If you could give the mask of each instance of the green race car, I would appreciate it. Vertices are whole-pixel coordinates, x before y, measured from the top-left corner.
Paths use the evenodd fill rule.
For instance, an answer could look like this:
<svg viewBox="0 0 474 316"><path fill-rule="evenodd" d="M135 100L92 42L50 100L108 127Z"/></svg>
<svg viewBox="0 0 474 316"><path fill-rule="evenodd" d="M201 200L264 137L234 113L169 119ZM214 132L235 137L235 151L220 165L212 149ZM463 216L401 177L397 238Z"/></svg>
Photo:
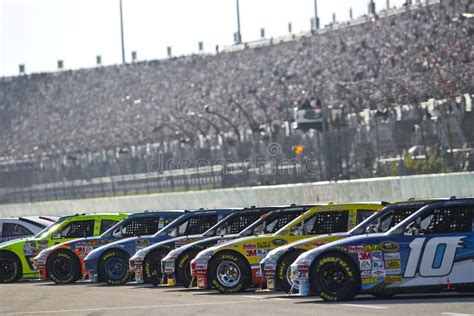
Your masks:
<svg viewBox="0 0 474 316"><path fill-rule="evenodd" d="M129 214L85 214L62 217L54 224L50 226L33 237L7 242L0 245L0 283L14 282L22 278L31 279L37 277L38 273L33 266L33 258L45 249L60 243L80 238L98 236L117 223L128 217Z"/></svg>

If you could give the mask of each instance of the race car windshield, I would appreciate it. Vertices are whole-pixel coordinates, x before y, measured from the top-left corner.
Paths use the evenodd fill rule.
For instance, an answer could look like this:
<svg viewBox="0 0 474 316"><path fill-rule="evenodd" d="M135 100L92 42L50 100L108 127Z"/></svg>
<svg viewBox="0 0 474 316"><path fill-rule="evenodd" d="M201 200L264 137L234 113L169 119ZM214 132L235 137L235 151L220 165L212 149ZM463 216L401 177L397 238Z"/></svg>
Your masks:
<svg viewBox="0 0 474 316"><path fill-rule="evenodd" d="M41 239L45 238L49 235L56 231L62 226L62 221L63 223L64 219L61 219L57 221L57 222L41 231L35 236L33 237L36 238Z"/></svg>
<svg viewBox="0 0 474 316"><path fill-rule="evenodd" d="M356 235L366 234L373 233L382 233L386 232L390 229L398 224L406 218L418 210L421 206L403 208L399 207L393 207L389 206L389 210L382 211L370 217L357 226L349 232L349 234Z"/></svg>

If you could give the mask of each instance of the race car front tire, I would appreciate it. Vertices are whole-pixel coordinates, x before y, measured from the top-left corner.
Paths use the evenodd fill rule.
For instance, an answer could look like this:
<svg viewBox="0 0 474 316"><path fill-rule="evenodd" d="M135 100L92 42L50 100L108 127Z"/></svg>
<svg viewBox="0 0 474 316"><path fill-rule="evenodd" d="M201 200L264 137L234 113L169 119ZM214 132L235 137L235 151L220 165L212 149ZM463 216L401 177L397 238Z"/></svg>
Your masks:
<svg viewBox="0 0 474 316"><path fill-rule="evenodd" d="M100 265L99 269L103 276L105 282L110 285L121 285L127 283L129 279L129 255L122 251L113 249L106 252L102 257L99 264Z"/></svg>
<svg viewBox="0 0 474 316"><path fill-rule="evenodd" d="M74 283L81 278L81 267L80 262L76 255L69 251L63 250L58 250L50 255L46 264L47 277L57 284L67 284Z"/></svg>
<svg viewBox="0 0 474 316"><path fill-rule="evenodd" d="M313 283L317 293L324 301L344 301L353 299L360 291L361 285L360 275L358 270L352 260L344 255L336 252L324 254L316 259L315 263L311 271L311 280Z"/></svg>
<svg viewBox="0 0 474 316"><path fill-rule="evenodd" d="M190 283L193 281L191 274L190 267L191 260L192 261L197 254L197 252L189 251L184 253L178 258L178 260L176 266L176 272L177 282L184 286L185 288L189 288L193 286L194 285Z"/></svg>
<svg viewBox="0 0 474 316"><path fill-rule="evenodd" d="M0 283L6 283L15 282L19 280L22 276L22 267L20 259L14 254L3 250L0 254Z"/></svg>
<svg viewBox="0 0 474 316"><path fill-rule="evenodd" d="M277 286L277 290L281 290L287 293L291 292L292 287L292 283L291 285L289 278L290 267L293 262L297 259L299 255L304 251L296 250L285 255L279 263L277 267L276 280Z"/></svg>
<svg viewBox="0 0 474 316"><path fill-rule="evenodd" d="M150 283L154 286L159 285L163 280L163 275L161 269L161 260L167 255L167 251L161 250L155 250L147 255L143 263L143 267L144 283Z"/></svg>
<svg viewBox="0 0 474 316"><path fill-rule="evenodd" d="M245 259L241 255L234 252L222 252L214 256L210 261L208 270L209 280L209 284L219 292L228 294L233 293L243 292L250 286L252 281L251 272L249 265Z"/></svg>

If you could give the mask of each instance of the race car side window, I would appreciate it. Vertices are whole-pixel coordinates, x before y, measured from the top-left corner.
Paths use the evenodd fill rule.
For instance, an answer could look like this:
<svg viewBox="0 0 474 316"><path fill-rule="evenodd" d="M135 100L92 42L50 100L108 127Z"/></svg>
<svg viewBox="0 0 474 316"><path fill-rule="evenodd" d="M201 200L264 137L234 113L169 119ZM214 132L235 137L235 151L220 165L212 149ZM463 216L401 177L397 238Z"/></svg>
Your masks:
<svg viewBox="0 0 474 316"><path fill-rule="evenodd" d="M450 233L459 233L470 232L472 231L473 211L472 209L459 207L447 208L435 209L417 218L405 228L404 235L424 235Z"/></svg>
<svg viewBox="0 0 474 316"><path fill-rule="evenodd" d="M114 237L120 237L124 238L140 236L153 235L159 230L161 225L163 225L163 220L158 217L145 217L141 218L132 219L128 222L121 228L118 231L114 232Z"/></svg>
<svg viewBox="0 0 474 316"><path fill-rule="evenodd" d="M68 224L61 230L59 234L53 234L52 239L68 238L79 238L90 237L94 235L94 226L95 220L85 220L83 221L75 221Z"/></svg>
<svg viewBox="0 0 474 316"><path fill-rule="evenodd" d="M218 222L218 215L205 216L202 216L191 218L184 224L179 227L179 235L188 235L201 234L203 233L213 226Z"/></svg>
<svg viewBox="0 0 474 316"><path fill-rule="evenodd" d="M221 227L219 227L217 231L217 235L236 234L242 231L243 229L259 219L260 215L261 214L255 213L251 214L247 214L239 216L235 216L232 218L226 223Z"/></svg>
<svg viewBox="0 0 474 316"><path fill-rule="evenodd" d="M300 224L295 227L291 230L291 234L296 236L313 235L327 234L340 232L344 232L348 230L348 225L349 211L345 210L341 211L336 211L318 212L306 219Z"/></svg>
<svg viewBox="0 0 474 316"><path fill-rule="evenodd" d="M3 226L2 233L2 237L15 237L33 235L33 233L27 228L22 225L13 223L4 223Z"/></svg>

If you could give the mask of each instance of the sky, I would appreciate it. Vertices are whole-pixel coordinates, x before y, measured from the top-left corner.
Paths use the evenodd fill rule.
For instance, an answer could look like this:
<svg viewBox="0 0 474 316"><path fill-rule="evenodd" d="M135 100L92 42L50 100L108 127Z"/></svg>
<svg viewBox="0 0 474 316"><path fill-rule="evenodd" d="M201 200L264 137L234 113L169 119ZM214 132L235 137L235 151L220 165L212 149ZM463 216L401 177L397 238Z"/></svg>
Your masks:
<svg viewBox="0 0 474 316"><path fill-rule="evenodd" d="M108 65L121 63L122 57L121 52L119 0L0 0L0 76L13 76L19 73L19 64L24 64L28 73L57 70L57 60L64 60L65 69L89 68L96 66L96 55L102 56L102 64ZM123 0L125 49L127 62L131 62L131 52L136 50L138 60L162 59L167 57L167 47L171 45L173 56L187 55L198 52L198 42L204 42L204 52L214 52L216 44L222 47L233 45L233 33L237 31L236 0ZM251 41L260 39L260 29L265 28L266 37L276 37L288 34L288 23L292 22L293 33L310 30L310 20L314 15L314 0L240 0L241 30L243 41ZM352 7L354 17L366 14L369 0L318 0L318 11L322 27L331 22L333 11L338 21L345 21L349 19L349 8ZM377 10L385 9L386 0L376 0ZM390 0L390 6L401 6L406 0Z"/></svg>

